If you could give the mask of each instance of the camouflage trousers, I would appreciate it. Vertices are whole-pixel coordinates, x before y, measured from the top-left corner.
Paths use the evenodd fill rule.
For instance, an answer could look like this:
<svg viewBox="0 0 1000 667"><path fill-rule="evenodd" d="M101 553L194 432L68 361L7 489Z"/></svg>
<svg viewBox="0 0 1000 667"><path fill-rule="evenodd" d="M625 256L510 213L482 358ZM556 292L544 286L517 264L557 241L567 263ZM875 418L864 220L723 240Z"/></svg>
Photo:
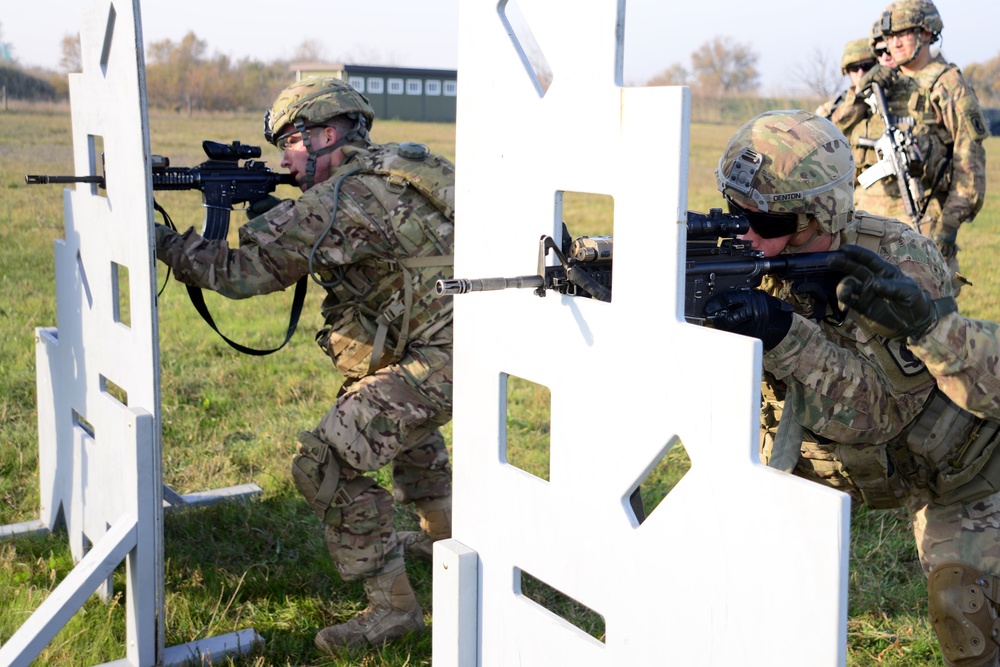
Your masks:
<svg viewBox="0 0 1000 667"><path fill-rule="evenodd" d="M402 550L393 527L394 509L393 495L364 474L392 464L395 499L401 502L448 496L451 492L451 467L440 428L451 419L452 397L452 352L450 348L427 347L411 350L402 360L343 386L333 408L321 419L313 434L329 451L312 453L303 447L293 463L293 474L301 472L304 466L312 472L315 488L323 488L327 471L339 469L334 505L320 516L324 520L328 548L341 576L346 580L376 575L397 565L402 560ZM321 465L330 454L338 465L334 469ZM315 500L303 491L311 505Z"/></svg>
<svg viewBox="0 0 1000 667"><path fill-rule="evenodd" d="M907 505L922 567L926 576L936 566L944 562L959 561L969 564L988 574L1000 577L1000 492L973 502L938 505L933 502L927 489L912 489L907 498Z"/></svg>

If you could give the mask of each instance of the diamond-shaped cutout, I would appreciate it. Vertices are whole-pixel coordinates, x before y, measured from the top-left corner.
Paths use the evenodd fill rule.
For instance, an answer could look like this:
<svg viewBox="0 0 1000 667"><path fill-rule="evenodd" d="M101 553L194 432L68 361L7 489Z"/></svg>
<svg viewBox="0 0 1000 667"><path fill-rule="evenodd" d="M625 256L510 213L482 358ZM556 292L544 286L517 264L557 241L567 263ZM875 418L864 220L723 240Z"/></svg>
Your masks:
<svg viewBox="0 0 1000 667"><path fill-rule="evenodd" d="M516 0L500 0L498 7L498 14L539 96L543 97L553 82L553 74L548 62Z"/></svg>
<svg viewBox="0 0 1000 667"><path fill-rule="evenodd" d="M549 481L550 455L551 396L548 387L514 376L502 374L501 379L504 384L501 388L501 394L505 397L504 406L506 423L505 442L501 458L504 462L543 480Z"/></svg>
<svg viewBox="0 0 1000 667"><path fill-rule="evenodd" d="M666 445L655 462L631 490L627 498L631 517L637 526L642 524L657 508L686 474L690 470L691 462L680 438L674 437Z"/></svg>
<svg viewBox="0 0 1000 667"><path fill-rule="evenodd" d="M568 622L601 642L605 642L606 627L604 617L582 603L547 584L543 581L520 569L514 567L514 591Z"/></svg>

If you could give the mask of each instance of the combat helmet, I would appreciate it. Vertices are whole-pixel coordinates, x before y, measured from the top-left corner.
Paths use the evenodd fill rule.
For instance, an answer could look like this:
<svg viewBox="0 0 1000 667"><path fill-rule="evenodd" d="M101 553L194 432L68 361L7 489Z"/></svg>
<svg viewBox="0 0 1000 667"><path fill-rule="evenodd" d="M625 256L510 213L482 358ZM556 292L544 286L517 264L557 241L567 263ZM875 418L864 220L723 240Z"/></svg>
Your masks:
<svg viewBox="0 0 1000 667"><path fill-rule="evenodd" d="M842 74L847 74L847 67L853 64L871 60L873 65L875 57L869 43L868 38L861 38L849 42L845 45L841 61L841 68Z"/></svg>
<svg viewBox="0 0 1000 667"><path fill-rule="evenodd" d="M345 115L364 119L366 130L371 128L374 121L374 113L366 97L341 79L333 77L310 76L294 83L283 90L275 100L271 108L265 115L265 138L269 143L276 144L280 129L288 124L297 125L296 121L301 121L305 125L321 124L336 116Z"/></svg>
<svg viewBox="0 0 1000 667"><path fill-rule="evenodd" d="M897 0L885 9L880 20L880 28L883 35L899 32L913 28L920 28L932 34L929 44L937 42L943 29L943 22L937 9L931 0ZM906 61L895 63L899 65L905 64L914 58L924 44L921 33L917 31L915 35L916 41L913 53Z"/></svg>
<svg viewBox="0 0 1000 667"><path fill-rule="evenodd" d="M280 93L264 117L264 135L266 140L277 147L279 140L296 131L302 134L303 142L309 154L306 177L311 187L317 157L335 150L344 144L353 141L369 142L369 131L374 121L374 112L366 97L340 78L325 76L310 76L293 83ZM327 124L332 118L346 116L354 122L354 126L333 144L317 151L312 148L307 129ZM294 129L279 136L280 130L290 124Z"/></svg>
<svg viewBox="0 0 1000 667"><path fill-rule="evenodd" d="M811 112L797 110L767 111L743 125L730 140L719 162L716 174L718 188L730 203L733 212L749 209L773 215L774 219L791 213L797 216L795 229L788 232L800 232L808 227L810 218L816 218L822 233L837 233L853 218L854 160L848 139L829 121Z"/></svg>

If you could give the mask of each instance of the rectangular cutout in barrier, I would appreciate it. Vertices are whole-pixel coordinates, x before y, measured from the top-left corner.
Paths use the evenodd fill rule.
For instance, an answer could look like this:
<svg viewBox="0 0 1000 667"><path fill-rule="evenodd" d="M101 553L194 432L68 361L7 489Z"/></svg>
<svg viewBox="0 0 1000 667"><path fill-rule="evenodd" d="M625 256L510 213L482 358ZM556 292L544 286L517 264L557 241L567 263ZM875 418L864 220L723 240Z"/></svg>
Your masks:
<svg viewBox="0 0 1000 667"><path fill-rule="evenodd" d="M81 413L74 409L72 412L72 421L73 425L82 429L92 438L96 438L96 432L94 427Z"/></svg>
<svg viewBox="0 0 1000 667"><path fill-rule="evenodd" d="M104 176L104 136L88 134L86 143L87 145L87 163L88 171L87 175L92 176ZM104 196L97 183L91 183L87 186L90 188L90 194L96 196Z"/></svg>
<svg viewBox="0 0 1000 667"><path fill-rule="evenodd" d="M550 586L543 581L519 568L514 568L515 592L556 615L604 644L606 632L606 624L603 616L577 600Z"/></svg>
<svg viewBox="0 0 1000 667"><path fill-rule="evenodd" d="M128 395L126 391L102 374L100 377L100 390L115 400L123 406L128 407Z"/></svg>
<svg viewBox="0 0 1000 667"><path fill-rule="evenodd" d="M557 191L556 196L556 219L566 224L568 230L572 238L576 238L580 236L614 236L614 198L609 195L581 192L567 191Z"/></svg>
<svg viewBox="0 0 1000 667"><path fill-rule="evenodd" d="M131 328L131 311L129 295L129 273L127 267L112 261L111 265L112 269L111 282L113 293L112 297L114 321L127 327Z"/></svg>
<svg viewBox="0 0 1000 667"><path fill-rule="evenodd" d="M515 376L504 374L504 406L506 425L505 447L501 457L506 463L543 480L549 481L550 459L551 392L547 387Z"/></svg>

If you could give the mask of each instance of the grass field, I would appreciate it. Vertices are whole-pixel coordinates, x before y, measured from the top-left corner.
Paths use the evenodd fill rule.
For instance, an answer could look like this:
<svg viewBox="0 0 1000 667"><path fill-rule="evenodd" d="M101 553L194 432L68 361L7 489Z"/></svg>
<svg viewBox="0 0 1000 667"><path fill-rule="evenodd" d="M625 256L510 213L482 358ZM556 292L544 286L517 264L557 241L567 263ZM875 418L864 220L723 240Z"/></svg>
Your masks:
<svg viewBox="0 0 1000 667"><path fill-rule="evenodd" d="M261 500L168 514L165 520L167 646L252 627L266 638L264 649L227 665L429 665L429 634L374 651L358 651L337 662L317 655L311 643L317 628L349 618L365 604L360 583L341 583L329 559L318 523L292 486L287 470L297 430L313 425L330 404L340 382L310 336L319 327L319 290L312 289L296 336L282 353L262 358L245 357L228 348L194 314L181 285L171 281L159 301L162 372L164 481L180 493L253 482L264 488ZM63 234L62 198L57 187L24 186L25 173L72 173L71 127L66 111L18 109L0 118L0 525L37 518L38 490L33 329L56 324L52 243ZM941 661L925 613L925 588L904 512L854 512L850 590L849 665L929 665ZM0 642L5 641L73 566L64 534L0 542ZM120 658L125 636L122 573L116 573L118 597L108 606L93 598L40 656L43 665L90 665ZM1000 319L998 295L1000 201L992 193L977 221L962 230L962 268L975 284L959 298L964 313L985 319ZM201 162L201 139L260 141L259 115L152 115L152 151L169 155L174 166ZM246 344L263 348L280 341L286 323L290 293L234 302L205 295L222 331ZM702 211L720 202L711 173L734 125L696 125L692 127L689 206ZM378 141L417 140L454 159L454 126L379 121L373 134ZM202 211L197 193L165 193L159 198L181 228L200 223ZM430 565L414 561L408 570L428 619L432 611ZM566 214L587 218L590 199L566 201ZM1000 184L1000 167L992 158L987 182ZM1000 148L1000 139L989 139L986 150L993 157ZM277 151L265 145L265 159L277 166ZM412 526L414 516L401 512L400 526ZM524 404L538 402L524 388Z"/></svg>

